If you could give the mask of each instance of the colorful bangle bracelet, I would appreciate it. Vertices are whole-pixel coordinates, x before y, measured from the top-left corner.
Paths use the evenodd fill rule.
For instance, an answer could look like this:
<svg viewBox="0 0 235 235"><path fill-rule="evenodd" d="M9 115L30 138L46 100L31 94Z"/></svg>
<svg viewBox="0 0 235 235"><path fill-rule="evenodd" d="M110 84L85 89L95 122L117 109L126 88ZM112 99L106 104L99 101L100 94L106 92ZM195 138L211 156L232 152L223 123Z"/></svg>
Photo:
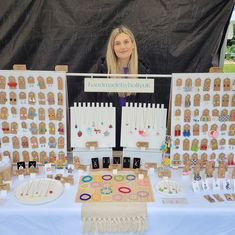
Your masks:
<svg viewBox="0 0 235 235"><path fill-rule="evenodd" d="M117 201L121 201L123 197L124 196L120 194L116 194L112 196L112 199Z"/></svg>
<svg viewBox="0 0 235 235"><path fill-rule="evenodd" d="M138 180L137 183L139 186L147 187L149 184L150 183L146 180Z"/></svg>
<svg viewBox="0 0 235 235"><path fill-rule="evenodd" d="M101 195L97 193L96 193L92 195L92 200L95 201L101 201Z"/></svg>
<svg viewBox="0 0 235 235"><path fill-rule="evenodd" d="M126 177L126 180L131 181L135 180L136 178L136 176L132 174L128 174Z"/></svg>
<svg viewBox="0 0 235 235"><path fill-rule="evenodd" d="M86 193L80 195L80 200L85 201L89 200L91 197L91 195Z"/></svg>
<svg viewBox="0 0 235 235"><path fill-rule="evenodd" d="M98 182L91 182L90 184L91 188L97 188L102 187L102 183Z"/></svg>
<svg viewBox="0 0 235 235"><path fill-rule="evenodd" d="M88 182L92 181L92 176L87 175L87 176L82 177L82 181L84 182Z"/></svg>
<svg viewBox="0 0 235 235"><path fill-rule="evenodd" d="M112 175L103 175L102 178L103 180L108 181L112 179Z"/></svg>
<svg viewBox="0 0 235 235"><path fill-rule="evenodd" d="M96 182L102 182L102 178L101 175L94 175L93 177L93 181Z"/></svg>
<svg viewBox="0 0 235 235"><path fill-rule="evenodd" d="M137 194L138 197L145 198L149 196L149 193L146 191L138 191Z"/></svg>
<svg viewBox="0 0 235 235"><path fill-rule="evenodd" d="M118 191L122 193L130 193L131 191L132 190L128 187L122 187L118 188Z"/></svg>
<svg viewBox="0 0 235 235"><path fill-rule="evenodd" d="M138 198L137 194L129 194L129 199L133 201L137 201L138 199Z"/></svg>
<svg viewBox="0 0 235 235"><path fill-rule="evenodd" d="M88 185L90 184L85 183L81 183L80 186L83 190L84 189L88 188Z"/></svg>
<svg viewBox="0 0 235 235"><path fill-rule="evenodd" d="M122 175L115 175L114 178L114 180L120 182L124 180L124 176Z"/></svg>
<svg viewBox="0 0 235 235"><path fill-rule="evenodd" d="M112 193L113 191L111 187L104 187L100 189L100 193L104 195L108 195Z"/></svg>

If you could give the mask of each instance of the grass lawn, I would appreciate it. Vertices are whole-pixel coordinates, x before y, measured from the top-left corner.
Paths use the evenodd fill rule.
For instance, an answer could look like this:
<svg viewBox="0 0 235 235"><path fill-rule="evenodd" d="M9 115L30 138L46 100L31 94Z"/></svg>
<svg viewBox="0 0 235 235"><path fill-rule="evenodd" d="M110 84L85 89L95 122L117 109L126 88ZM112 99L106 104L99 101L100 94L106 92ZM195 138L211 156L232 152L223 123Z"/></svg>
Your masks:
<svg viewBox="0 0 235 235"><path fill-rule="evenodd" d="M224 72L235 72L235 64L224 64Z"/></svg>

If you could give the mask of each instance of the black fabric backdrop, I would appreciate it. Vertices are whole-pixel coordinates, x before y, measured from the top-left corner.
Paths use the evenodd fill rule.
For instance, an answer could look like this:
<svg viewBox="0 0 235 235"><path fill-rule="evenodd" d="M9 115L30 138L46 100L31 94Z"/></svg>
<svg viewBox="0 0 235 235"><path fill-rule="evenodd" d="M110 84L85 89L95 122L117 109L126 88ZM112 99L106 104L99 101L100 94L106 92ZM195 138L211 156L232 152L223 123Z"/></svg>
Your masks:
<svg viewBox="0 0 235 235"><path fill-rule="evenodd" d="M0 0L0 69L12 69L12 64L26 64L28 69L37 70L54 70L54 66L58 64L69 64L69 72L88 72L100 56L104 56L108 38L112 28L120 24L124 24L131 28L136 37L140 57L148 64L152 72L156 74L169 74L173 72L207 72L209 67L218 65L220 51L235 0L124 0L30 0ZM168 104L170 81L164 77L156 81L156 91L159 102ZM82 90L81 79L74 77L68 78L69 99L72 103L76 95Z"/></svg>

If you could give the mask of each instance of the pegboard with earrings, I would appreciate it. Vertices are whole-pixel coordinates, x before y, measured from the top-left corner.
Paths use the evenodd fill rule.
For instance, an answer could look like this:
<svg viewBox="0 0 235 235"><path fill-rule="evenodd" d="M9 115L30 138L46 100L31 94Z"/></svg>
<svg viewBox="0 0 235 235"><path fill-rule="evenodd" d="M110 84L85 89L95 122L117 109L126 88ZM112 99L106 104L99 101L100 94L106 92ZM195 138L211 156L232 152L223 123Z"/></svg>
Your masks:
<svg viewBox="0 0 235 235"><path fill-rule="evenodd" d="M178 155L182 164L184 153L189 154L191 161L193 154L197 153L200 157L204 151L209 157L213 152L216 162L219 158L220 153L224 153L226 157L223 161L228 161L228 157L235 145L234 133L233 129L235 125L235 96L234 92L235 76L234 74L207 73L203 74L173 74L172 99L171 133L173 140L173 144L171 156L176 156L176 162L178 162ZM233 162L230 156L229 165Z"/></svg>

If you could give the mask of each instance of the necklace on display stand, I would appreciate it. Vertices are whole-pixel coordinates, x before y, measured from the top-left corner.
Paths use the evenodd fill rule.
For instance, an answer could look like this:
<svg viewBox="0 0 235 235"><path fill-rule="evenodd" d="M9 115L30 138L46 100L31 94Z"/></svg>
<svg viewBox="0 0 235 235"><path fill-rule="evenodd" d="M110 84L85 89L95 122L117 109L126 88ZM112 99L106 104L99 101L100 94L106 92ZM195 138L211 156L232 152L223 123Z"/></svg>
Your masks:
<svg viewBox="0 0 235 235"><path fill-rule="evenodd" d="M91 116L92 124L92 128L95 128L95 120L96 116L94 115L96 115L95 104L96 103L92 102L91 107L92 118Z"/></svg>
<svg viewBox="0 0 235 235"><path fill-rule="evenodd" d="M141 107L139 107L138 110L139 114L137 115L139 116L138 123L139 124L138 127L139 127L138 129L138 133L140 136L144 136L145 135L144 124L144 109Z"/></svg>
<svg viewBox="0 0 235 235"><path fill-rule="evenodd" d="M87 117L86 116L87 123L86 128L87 134L88 136L92 136L92 127L93 119L92 121L93 116L92 109L90 105L90 103L88 103L87 106L87 111L86 109Z"/></svg>
<svg viewBox="0 0 235 235"><path fill-rule="evenodd" d="M76 132L78 138L82 137L83 134L81 128L82 119L83 117L82 118L83 113L82 111L83 107L81 107L81 103L78 103L78 107L75 108L76 119L77 121L76 126L77 124L77 131L78 129L77 134Z"/></svg>
<svg viewBox="0 0 235 235"><path fill-rule="evenodd" d="M134 104L132 115L134 126L135 127L131 129L134 131L132 132L137 131L138 117L139 119L138 114L138 105L139 104L135 103Z"/></svg>
<svg viewBox="0 0 235 235"><path fill-rule="evenodd" d="M103 135L105 136L109 136L111 134L111 130L113 127L113 114L112 103L108 104L109 103L105 103L105 107L102 107L101 114L102 112L103 128Z"/></svg>
<svg viewBox="0 0 235 235"><path fill-rule="evenodd" d="M112 109L106 106L105 107L101 107L102 111L101 109L103 124L103 135L106 137L110 136L109 124L107 123L109 123L109 119L113 118L112 117L111 112L109 111ZM106 115L103 114L105 113Z"/></svg>
<svg viewBox="0 0 235 235"><path fill-rule="evenodd" d="M133 132L133 128L134 130L133 125L134 127L133 112L134 112L133 103L128 104L130 103L127 104L129 105L126 109L126 120L128 121L126 121L128 125L127 125L129 130L129 134L131 134L132 136Z"/></svg>
<svg viewBox="0 0 235 235"><path fill-rule="evenodd" d="M96 103L96 106L94 107L96 116L94 116L95 118L95 126L94 130L95 134L100 134L101 132L101 131L100 127L99 127L101 123L101 119L100 115L101 115L99 107L99 103Z"/></svg>
<svg viewBox="0 0 235 235"><path fill-rule="evenodd" d="M151 115L151 120L153 133L155 130L155 111L156 107L155 109L155 104L152 104Z"/></svg>
<svg viewBox="0 0 235 235"><path fill-rule="evenodd" d="M112 103L111 104L110 102L109 107L108 109L110 114L108 115L111 117L110 121L106 121L108 122L105 124L107 124L109 129L113 129L114 123L115 123L114 120L115 115Z"/></svg>
<svg viewBox="0 0 235 235"><path fill-rule="evenodd" d="M140 119L140 124L139 135L145 137L143 136L148 136L149 134L148 130L147 129L148 118L148 114L146 110L147 110L146 108L146 104L144 104L142 105L144 106L139 108L140 112L140 117L143 119Z"/></svg>
<svg viewBox="0 0 235 235"><path fill-rule="evenodd" d="M156 131L156 135L159 136L160 134L160 127L159 129L160 125L160 121L159 123L160 120L158 120L159 114L159 104L157 104L157 106L155 110L155 117Z"/></svg>
<svg viewBox="0 0 235 235"><path fill-rule="evenodd" d="M147 128L148 130L152 129L152 114L151 116L152 112L151 114L152 109L151 108L151 104L149 103L146 109L147 121Z"/></svg>

